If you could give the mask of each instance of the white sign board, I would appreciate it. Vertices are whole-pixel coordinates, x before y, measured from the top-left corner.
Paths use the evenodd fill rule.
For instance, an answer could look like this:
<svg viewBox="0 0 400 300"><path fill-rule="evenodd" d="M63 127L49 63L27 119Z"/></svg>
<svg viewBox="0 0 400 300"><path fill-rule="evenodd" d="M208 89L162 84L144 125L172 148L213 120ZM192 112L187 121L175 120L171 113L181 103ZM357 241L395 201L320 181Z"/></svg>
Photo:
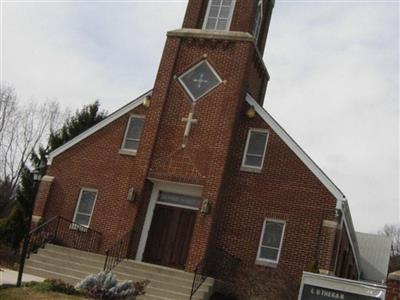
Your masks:
<svg viewBox="0 0 400 300"><path fill-rule="evenodd" d="M350 280L331 276L304 272L301 285L298 300L337 300L335 299L343 300L370 300L385 299L386 287L381 285L373 284L361 281Z"/></svg>

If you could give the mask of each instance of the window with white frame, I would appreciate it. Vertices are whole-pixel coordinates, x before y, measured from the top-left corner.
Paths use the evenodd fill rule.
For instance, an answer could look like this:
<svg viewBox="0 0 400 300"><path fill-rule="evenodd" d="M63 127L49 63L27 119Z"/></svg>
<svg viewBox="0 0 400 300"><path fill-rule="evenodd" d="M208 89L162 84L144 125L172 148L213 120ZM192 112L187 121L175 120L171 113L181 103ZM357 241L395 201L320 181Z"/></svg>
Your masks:
<svg viewBox="0 0 400 300"><path fill-rule="evenodd" d="M263 12L263 1L261 0L259 0L257 8L256 16L253 31L253 35L256 42L257 42L260 34L262 24Z"/></svg>
<svg viewBox="0 0 400 300"><path fill-rule="evenodd" d="M253 171L251 170L257 171L261 170L263 165L267 143L268 135L268 131L261 129L250 129L248 135L241 169L244 170Z"/></svg>
<svg viewBox="0 0 400 300"><path fill-rule="evenodd" d="M260 243L257 256L257 260L262 261L274 263L278 263L282 246L283 239L285 228L285 221L277 220L266 219L264 222L263 227Z"/></svg>
<svg viewBox="0 0 400 300"><path fill-rule="evenodd" d="M122 149L127 151L136 152L139 146L139 144L144 126L145 116L133 115L129 118L129 121L126 130L124 140L122 145Z"/></svg>
<svg viewBox="0 0 400 300"><path fill-rule="evenodd" d="M74 217L73 222L86 227L89 227L90 222L93 212L97 196L97 190L92 189L82 188L80 192L78 202L76 208Z"/></svg>
<svg viewBox="0 0 400 300"><path fill-rule="evenodd" d="M229 30L231 20L233 11L234 3L235 5L235 0L209 0L209 2L205 20L204 22L203 29L210 30Z"/></svg>

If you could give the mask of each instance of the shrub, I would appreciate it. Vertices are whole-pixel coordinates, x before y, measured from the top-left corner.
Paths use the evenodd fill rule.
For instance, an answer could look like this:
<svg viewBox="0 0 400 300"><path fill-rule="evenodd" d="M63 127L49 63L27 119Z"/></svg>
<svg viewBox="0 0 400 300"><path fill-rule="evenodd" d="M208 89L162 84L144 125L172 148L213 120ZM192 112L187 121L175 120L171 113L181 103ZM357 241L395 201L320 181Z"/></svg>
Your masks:
<svg viewBox="0 0 400 300"><path fill-rule="evenodd" d="M24 284L25 287L29 287L45 292L54 292L61 293L69 295L82 295L83 293L77 290L71 285L61 280L57 279L47 279L42 282L29 282Z"/></svg>
<svg viewBox="0 0 400 300"><path fill-rule="evenodd" d="M87 277L77 284L75 288L86 293L90 296L96 299L108 300L131 299L135 299L139 295L144 294L144 289L148 282L146 281L135 283L131 281L125 281L119 282L116 277L116 276L111 273L101 272L100 273L87 276Z"/></svg>

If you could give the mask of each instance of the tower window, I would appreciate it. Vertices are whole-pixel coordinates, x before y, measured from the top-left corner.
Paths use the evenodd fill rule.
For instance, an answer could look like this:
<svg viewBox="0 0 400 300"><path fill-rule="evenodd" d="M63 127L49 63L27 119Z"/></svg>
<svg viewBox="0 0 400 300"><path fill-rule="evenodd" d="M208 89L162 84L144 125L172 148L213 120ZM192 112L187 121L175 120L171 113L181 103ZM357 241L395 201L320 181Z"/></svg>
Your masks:
<svg viewBox="0 0 400 300"><path fill-rule="evenodd" d="M262 168L264 160L267 142L268 136L268 131L261 129L250 129L247 139L247 141L242 163L241 170L246 171L260 172Z"/></svg>
<svg viewBox="0 0 400 300"><path fill-rule="evenodd" d="M261 29L263 14L263 1L261 0L258 3L256 15L256 17L253 30L253 35L256 42L258 41Z"/></svg>
<svg viewBox="0 0 400 300"><path fill-rule="evenodd" d="M233 9L236 0L210 0L209 2L205 20L204 22L203 29L210 30L229 30Z"/></svg>

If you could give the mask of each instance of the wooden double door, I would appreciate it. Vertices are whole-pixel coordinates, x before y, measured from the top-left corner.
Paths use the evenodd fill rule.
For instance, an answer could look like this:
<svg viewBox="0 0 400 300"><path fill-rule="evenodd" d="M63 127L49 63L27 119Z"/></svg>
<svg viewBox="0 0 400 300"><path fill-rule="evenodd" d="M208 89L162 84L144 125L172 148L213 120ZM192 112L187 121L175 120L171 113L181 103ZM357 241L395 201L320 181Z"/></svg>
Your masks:
<svg viewBox="0 0 400 300"><path fill-rule="evenodd" d="M143 260L147 262L171 267L175 268L184 269L190 246L192 235L197 213L197 210L162 204L157 203L155 207L151 224L143 257Z"/></svg>

